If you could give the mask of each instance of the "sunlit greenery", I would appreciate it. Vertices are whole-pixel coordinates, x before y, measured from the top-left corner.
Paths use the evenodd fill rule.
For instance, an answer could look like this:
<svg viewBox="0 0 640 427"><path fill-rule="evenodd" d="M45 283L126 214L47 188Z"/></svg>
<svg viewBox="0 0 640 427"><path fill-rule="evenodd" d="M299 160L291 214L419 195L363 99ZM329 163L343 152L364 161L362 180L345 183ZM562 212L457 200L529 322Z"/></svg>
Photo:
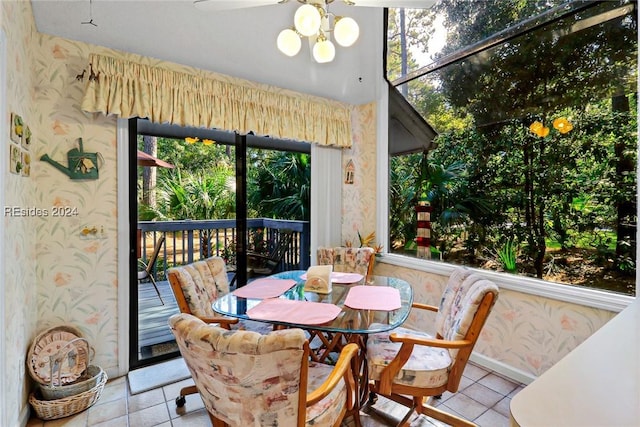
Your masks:
<svg viewBox="0 0 640 427"><path fill-rule="evenodd" d="M432 245L439 249L445 261L480 266L502 265L503 270L511 270L516 260L521 274L546 278L563 267L562 251L587 250L581 256L592 257L601 269L633 277L635 264L637 107L637 21L629 15L588 25L573 25L590 16L602 17L609 8L624 5L625 1L595 4L590 9L505 43L501 43L477 55L449 64L397 88L439 133L433 151L390 158L390 238L392 251L411 254L416 234L415 205L422 194L432 203ZM433 58L441 58L560 4L555 2L440 0L429 12L404 10L404 29L399 10L389 10L387 73L392 80L417 67L415 54L426 50L436 35L433 23L439 18L448 32L442 52L429 52ZM609 284L592 285L621 290L613 278Z"/></svg>
<svg viewBox="0 0 640 427"><path fill-rule="evenodd" d="M152 206L140 202L138 209L140 220L218 219L235 218L235 163L233 147L215 144L204 145L201 141L165 138L157 138L157 152L159 157L175 166L175 169L157 168L156 188L156 204ZM247 181L248 216L296 220L309 220L310 174L310 156L306 154L254 149L249 149Z"/></svg>

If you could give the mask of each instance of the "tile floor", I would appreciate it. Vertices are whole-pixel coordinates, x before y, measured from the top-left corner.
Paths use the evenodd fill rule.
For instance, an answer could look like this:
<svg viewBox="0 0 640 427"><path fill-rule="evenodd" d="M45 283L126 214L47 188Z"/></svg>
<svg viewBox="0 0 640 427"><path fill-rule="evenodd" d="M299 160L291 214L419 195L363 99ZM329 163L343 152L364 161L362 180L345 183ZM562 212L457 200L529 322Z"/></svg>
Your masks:
<svg viewBox="0 0 640 427"><path fill-rule="evenodd" d="M71 417L44 422L34 417L29 420L27 427L54 427L58 426L83 427L210 427L211 423L198 395L188 395L186 406L179 411L175 404L175 398L182 387L193 383L191 378L135 395L130 394L126 375L108 382L99 401L89 409ZM472 421L481 427L509 427L509 404L512 397L524 387L473 364L468 364L463 376L459 392L455 394L445 393L436 406ZM403 416L404 409L393 402L380 398L374 407L392 417L396 416L398 420ZM383 419L372 413L362 413L361 418L364 427L380 427L388 425ZM423 416L414 416L411 426L443 427L443 424ZM345 422L345 426L352 426L353 422Z"/></svg>

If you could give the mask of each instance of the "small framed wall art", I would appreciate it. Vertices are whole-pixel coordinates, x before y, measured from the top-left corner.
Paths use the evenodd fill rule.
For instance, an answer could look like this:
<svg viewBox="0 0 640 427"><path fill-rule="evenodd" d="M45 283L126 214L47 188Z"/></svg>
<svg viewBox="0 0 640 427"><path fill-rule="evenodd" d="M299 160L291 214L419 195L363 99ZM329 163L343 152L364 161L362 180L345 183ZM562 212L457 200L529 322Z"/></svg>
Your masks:
<svg viewBox="0 0 640 427"><path fill-rule="evenodd" d="M19 114L11 113L10 118L9 169L11 173L27 177L30 176L31 158L30 148L32 141L32 134L29 126L25 125L23 118Z"/></svg>
<svg viewBox="0 0 640 427"><path fill-rule="evenodd" d="M23 149L28 150L30 149L32 138L32 134L29 126L24 125L23 128L23 132L21 141Z"/></svg>
<svg viewBox="0 0 640 427"><path fill-rule="evenodd" d="M30 176L31 159L31 155L30 152L23 149L21 153L21 164L22 168L21 171L21 175L26 177Z"/></svg>
<svg viewBox="0 0 640 427"><path fill-rule="evenodd" d="M21 144L23 134L24 126L23 120L21 116L11 112L10 125L10 136L11 140L17 144Z"/></svg>
<svg viewBox="0 0 640 427"><path fill-rule="evenodd" d="M19 146L14 144L10 144L9 148L10 152L9 156L10 166L9 168L11 173L17 174L21 174L22 167L21 150Z"/></svg>

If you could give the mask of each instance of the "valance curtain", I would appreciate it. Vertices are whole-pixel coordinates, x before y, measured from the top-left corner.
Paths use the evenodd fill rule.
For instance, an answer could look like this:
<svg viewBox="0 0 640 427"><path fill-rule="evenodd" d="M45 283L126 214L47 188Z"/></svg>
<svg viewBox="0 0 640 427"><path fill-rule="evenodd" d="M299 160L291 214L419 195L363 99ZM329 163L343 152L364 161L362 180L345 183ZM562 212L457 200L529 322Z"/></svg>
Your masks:
<svg viewBox="0 0 640 427"><path fill-rule="evenodd" d="M351 131L350 106L339 102L262 85L235 78L196 75L97 54L90 54L91 73L81 107L84 112L114 114L122 118L140 117L147 118L153 122L236 131L243 134L252 131L256 134L342 147L351 147Z"/></svg>

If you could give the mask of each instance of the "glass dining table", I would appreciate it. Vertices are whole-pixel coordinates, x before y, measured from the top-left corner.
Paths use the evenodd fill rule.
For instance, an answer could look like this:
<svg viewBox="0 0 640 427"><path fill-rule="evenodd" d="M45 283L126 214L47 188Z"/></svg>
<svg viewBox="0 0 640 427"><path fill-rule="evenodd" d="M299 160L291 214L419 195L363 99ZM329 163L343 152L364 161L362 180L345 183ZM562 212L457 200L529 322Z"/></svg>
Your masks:
<svg viewBox="0 0 640 427"><path fill-rule="evenodd" d="M309 341L312 348L311 355L312 361L333 363L333 359L346 343L355 342L360 348L354 373L359 379L359 387L360 403L364 403L368 395L367 385L368 377L366 362L366 344L368 334L389 331L403 324L409 315L413 301L413 292L410 284L402 279L383 276L369 276L366 281L362 275L356 283L332 283L331 293L323 294L305 290L304 269L278 273L268 277L276 279L292 279L296 284L282 293L278 298L294 301L305 301L329 304L338 308L339 312L334 319L320 324L299 323L294 319L284 319L252 318L249 313L261 303L263 299L238 297L232 292L218 298L213 304L214 311L223 315L246 320L256 320L272 324L276 328L301 328L309 333ZM396 289L399 296L399 307L391 310L385 309L381 310L360 308L353 308L345 303L350 290L359 286L383 287ZM386 289L373 289L381 291Z"/></svg>

